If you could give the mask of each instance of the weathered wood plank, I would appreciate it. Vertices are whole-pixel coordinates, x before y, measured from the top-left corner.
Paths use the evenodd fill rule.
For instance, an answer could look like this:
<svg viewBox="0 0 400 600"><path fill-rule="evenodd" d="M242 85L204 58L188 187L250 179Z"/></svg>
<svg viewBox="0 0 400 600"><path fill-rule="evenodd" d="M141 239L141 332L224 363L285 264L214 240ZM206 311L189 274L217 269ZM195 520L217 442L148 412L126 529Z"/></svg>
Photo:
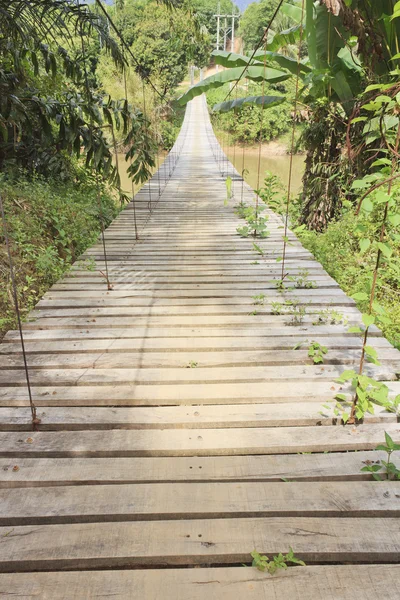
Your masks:
<svg viewBox="0 0 400 600"><path fill-rule="evenodd" d="M189 483L125 485L113 486L111 495L109 485L33 488L23 495L19 489L0 490L1 511L0 516L0 526L9 526L74 523L134 521L139 520L214 519L229 517L335 517L381 517L392 518L400 516L400 482L393 481L375 482L352 482L279 482L209 483Z"/></svg>
<svg viewBox="0 0 400 600"><path fill-rule="evenodd" d="M2 572L32 570L46 570L130 567L152 565L239 564L249 561L249 555L255 548L268 555L273 555L292 547L296 555L308 563L322 562L383 563L398 562L400 550L400 531L398 518L335 518L325 519L317 518L273 517L271 518L219 519L99 523L10 527L0 527L0 568Z"/></svg>
<svg viewBox="0 0 400 600"><path fill-rule="evenodd" d="M358 451L356 452L311 454L196 457L176 457L172 460L164 457L96 458L0 458L0 488L27 487L42 487L46 486L115 484L164 482L253 481L336 481L372 480L371 475L361 471L362 467L387 457L383 452L371 451Z"/></svg>
<svg viewBox="0 0 400 600"><path fill-rule="evenodd" d="M40 420L40 430L135 429L228 428L311 426L322 426L341 425L341 420L335 413L336 402L326 403L322 406L315 402L297 402L293 403L226 405L219 405L159 407L112 407L108 408L98 407L49 407L37 409L37 416ZM29 407L7 408L0 408L0 430L6 431L31 430L31 412ZM397 423L398 419L395 413L386 412L383 407L376 407L374 414L367 414L364 420L367 423Z"/></svg>
<svg viewBox="0 0 400 600"><path fill-rule="evenodd" d="M384 431L388 432L396 443L400 443L400 423L388 423L383 426L379 424L373 424L345 427L302 427L256 428L242 429L239 434L235 429L115 430L108 431L106 443L104 433L100 431L43 431L27 433L13 432L0 432L0 457L58 457L167 456L206 456L250 454L288 454L300 452L344 451L357 450L371 450L384 441Z"/></svg>
<svg viewBox="0 0 400 600"><path fill-rule="evenodd" d="M182 364L181 368L129 368L129 362L124 369L101 368L97 369L79 369L75 368L65 369L44 369L31 371L30 380L33 385L44 386L49 385L88 386L93 385L122 384L177 384L210 382L262 382L298 380L335 381L346 368L346 364L330 365L292 365L289 371L287 366L243 366L211 368L207 367L186 368L186 364ZM365 373L381 381L397 380L396 371L400 370L399 361L391 361L391 365L366 365ZM14 369L7 371L0 371L0 386L26 386L25 370L21 369Z"/></svg>
<svg viewBox="0 0 400 600"><path fill-rule="evenodd" d="M400 565L358 565L336 566L312 566L292 568L273 577L269 577L255 569L248 569L241 567L143 570L92 571L43 573L39 572L0 575L0 598L9 598L11 590L16 597L25 600L70 600L74 598L84 598L88 600L111 597L117 600L139 600L161 598L167 600L207 600L211 598L221 600L232 600L233 594L239 598L249 600L269 599L314 600L378 600L384 594L385 600L398 600L400 589Z"/></svg>

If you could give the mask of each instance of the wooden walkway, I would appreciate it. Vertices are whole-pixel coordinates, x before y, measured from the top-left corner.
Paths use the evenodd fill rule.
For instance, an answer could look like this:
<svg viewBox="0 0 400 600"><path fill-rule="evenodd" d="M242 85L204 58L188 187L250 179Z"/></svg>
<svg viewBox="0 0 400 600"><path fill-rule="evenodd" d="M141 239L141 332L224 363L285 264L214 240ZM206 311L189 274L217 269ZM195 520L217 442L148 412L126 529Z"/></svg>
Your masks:
<svg viewBox="0 0 400 600"><path fill-rule="evenodd" d="M282 231L281 219L270 214L270 238L259 242L265 255L255 253L252 240L239 238L235 228L242 223L233 212L243 190L239 176L234 182L235 198L225 207L226 187L218 167L227 167L211 129L203 98L197 98L189 107L174 153L136 198L140 240L135 242L132 204L123 211L106 232L107 251L113 291L107 291L101 271L105 269L101 243L89 249L68 275L45 295L24 327L31 381L41 423L40 430L32 433L18 333L10 331L0 349L0 598L172 600L238 599L345 600L399 600L400 588L400 482L372 482L360 468L386 455L373 450L387 432L400 443L400 427L395 416L378 410L360 426L336 426L332 397L347 388L334 382L336 377L359 360L360 339L346 330L361 319L356 307L291 233L286 267L292 276L306 268L317 287L279 293L272 280L279 278ZM290 549L308 564L272 576L244 566L254 548L270 556ZM381 358L381 366L368 368L399 394L400 354L375 329L372 340ZM297 298L307 311L300 325L293 325L290 314L272 314L271 303ZM324 365L312 365L306 347L314 340L329 347ZM332 325L323 322L328 310L336 310L349 322ZM253 194L243 185L244 201L251 202ZM253 295L265 294L264 304L254 304Z"/></svg>

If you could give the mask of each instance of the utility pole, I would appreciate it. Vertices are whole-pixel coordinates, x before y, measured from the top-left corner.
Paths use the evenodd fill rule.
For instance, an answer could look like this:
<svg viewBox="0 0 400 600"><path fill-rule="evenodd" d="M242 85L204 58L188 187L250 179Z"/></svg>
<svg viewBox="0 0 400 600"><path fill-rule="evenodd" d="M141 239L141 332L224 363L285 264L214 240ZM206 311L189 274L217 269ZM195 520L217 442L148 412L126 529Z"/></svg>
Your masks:
<svg viewBox="0 0 400 600"><path fill-rule="evenodd" d="M227 18L225 15L224 24L224 41L223 50L226 51L227 39Z"/></svg>
<svg viewBox="0 0 400 600"><path fill-rule="evenodd" d="M216 18L217 16L217 32L216 49L219 50L219 46L220 28L220 2L218 2L217 13ZM216 72L220 71L219 70L219 66L217 63L216 68Z"/></svg>
<svg viewBox="0 0 400 600"><path fill-rule="evenodd" d="M240 18L241 14L221 14L220 9L220 2L218 2L217 12L214 16L217 20L217 28L216 45L216 49L220 50L221 25L222 23L223 46L223 50L226 51L227 49L227 42L229 34L231 35L231 52L234 52L235 34L235 20ZM218 72L220 66L216 65L216 71ZM228 25L228 18L231 22L231 25ZM221 23L221 18L223 20Z"/></svg>

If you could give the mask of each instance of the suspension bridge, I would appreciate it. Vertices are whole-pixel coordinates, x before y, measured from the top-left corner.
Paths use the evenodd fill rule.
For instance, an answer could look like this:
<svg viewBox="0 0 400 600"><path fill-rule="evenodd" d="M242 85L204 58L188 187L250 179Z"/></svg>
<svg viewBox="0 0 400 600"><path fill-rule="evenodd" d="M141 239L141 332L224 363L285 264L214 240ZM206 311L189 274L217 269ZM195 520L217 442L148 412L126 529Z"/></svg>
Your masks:
<svg viewBox="0 0 400 600"><path fill-rule="evenodd" d="M316 288L301 287L285 278L286 293L276 288L280 277L283 227L282 218L269 211L269 238L256 241L262 252L235 231L242 224L233 207L240 202L253 203L254 194L227 160L212 131L204 98L190 102L176 146L159 170L105 232L104 241L88 249L67 275L47 292L22 327L32 396L40 422L33 431L19 332L9 331L0 347L0 597L63 599L99 597L177 600L281 598L339 600L399 597L400 565L400 481L375 481L361 469L387 457L374 449L389 435L400 443L400 426L395 415L378 408L362 424L342 426L335 410L334 395L351 391L335 381L341 373L359 364L361 340L347 329L361 320L356 306L289 231L285 269L294 282L306 269ZM372 326L371 345L379 352L380 366L369 365L369 372L387 384L392 394L399 394L400 353ZM271 557L290 548L307 566L294 566L273 576L248 567L254 549ZM324 363L314 365L306 350L312 341L327 347ZM227 200L226 176L233 178L233 197Z"/></svg>

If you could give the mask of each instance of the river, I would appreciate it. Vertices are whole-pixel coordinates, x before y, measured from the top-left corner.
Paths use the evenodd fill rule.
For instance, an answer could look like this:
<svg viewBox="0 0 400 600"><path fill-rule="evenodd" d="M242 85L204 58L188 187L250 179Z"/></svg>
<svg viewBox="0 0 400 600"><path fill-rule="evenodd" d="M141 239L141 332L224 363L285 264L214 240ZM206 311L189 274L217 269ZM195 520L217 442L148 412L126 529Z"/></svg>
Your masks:
<svg viewBox="0 0 400 600"><path fill-rule="evenodd" d="M243 148L239 146L227 148L227 155L239 173L246 169L245 176L245 180L253 189L257 189L258 175L259 147L249 146L244 148L244 163L243 160ZM263 145L260 166L260 185L261 187L266 170L278 176L281 180L284 187L287 188L288 182L289 167L290 157L279 149L279 153L273 154L274 149L279 144L271 144ZM294 155L293 160L292 183L292 192L297 193L301 190L303 171L304 173L304 155ZM125 160L125 156L122 154L118 154L122 189L130 195L132 188L131 181L127 173L128 164ZM159 162L160 166L164 161L166 156L165 152L159 154ZM139 185L135 185L135 194L141 188L143 184Z"/></svg>

